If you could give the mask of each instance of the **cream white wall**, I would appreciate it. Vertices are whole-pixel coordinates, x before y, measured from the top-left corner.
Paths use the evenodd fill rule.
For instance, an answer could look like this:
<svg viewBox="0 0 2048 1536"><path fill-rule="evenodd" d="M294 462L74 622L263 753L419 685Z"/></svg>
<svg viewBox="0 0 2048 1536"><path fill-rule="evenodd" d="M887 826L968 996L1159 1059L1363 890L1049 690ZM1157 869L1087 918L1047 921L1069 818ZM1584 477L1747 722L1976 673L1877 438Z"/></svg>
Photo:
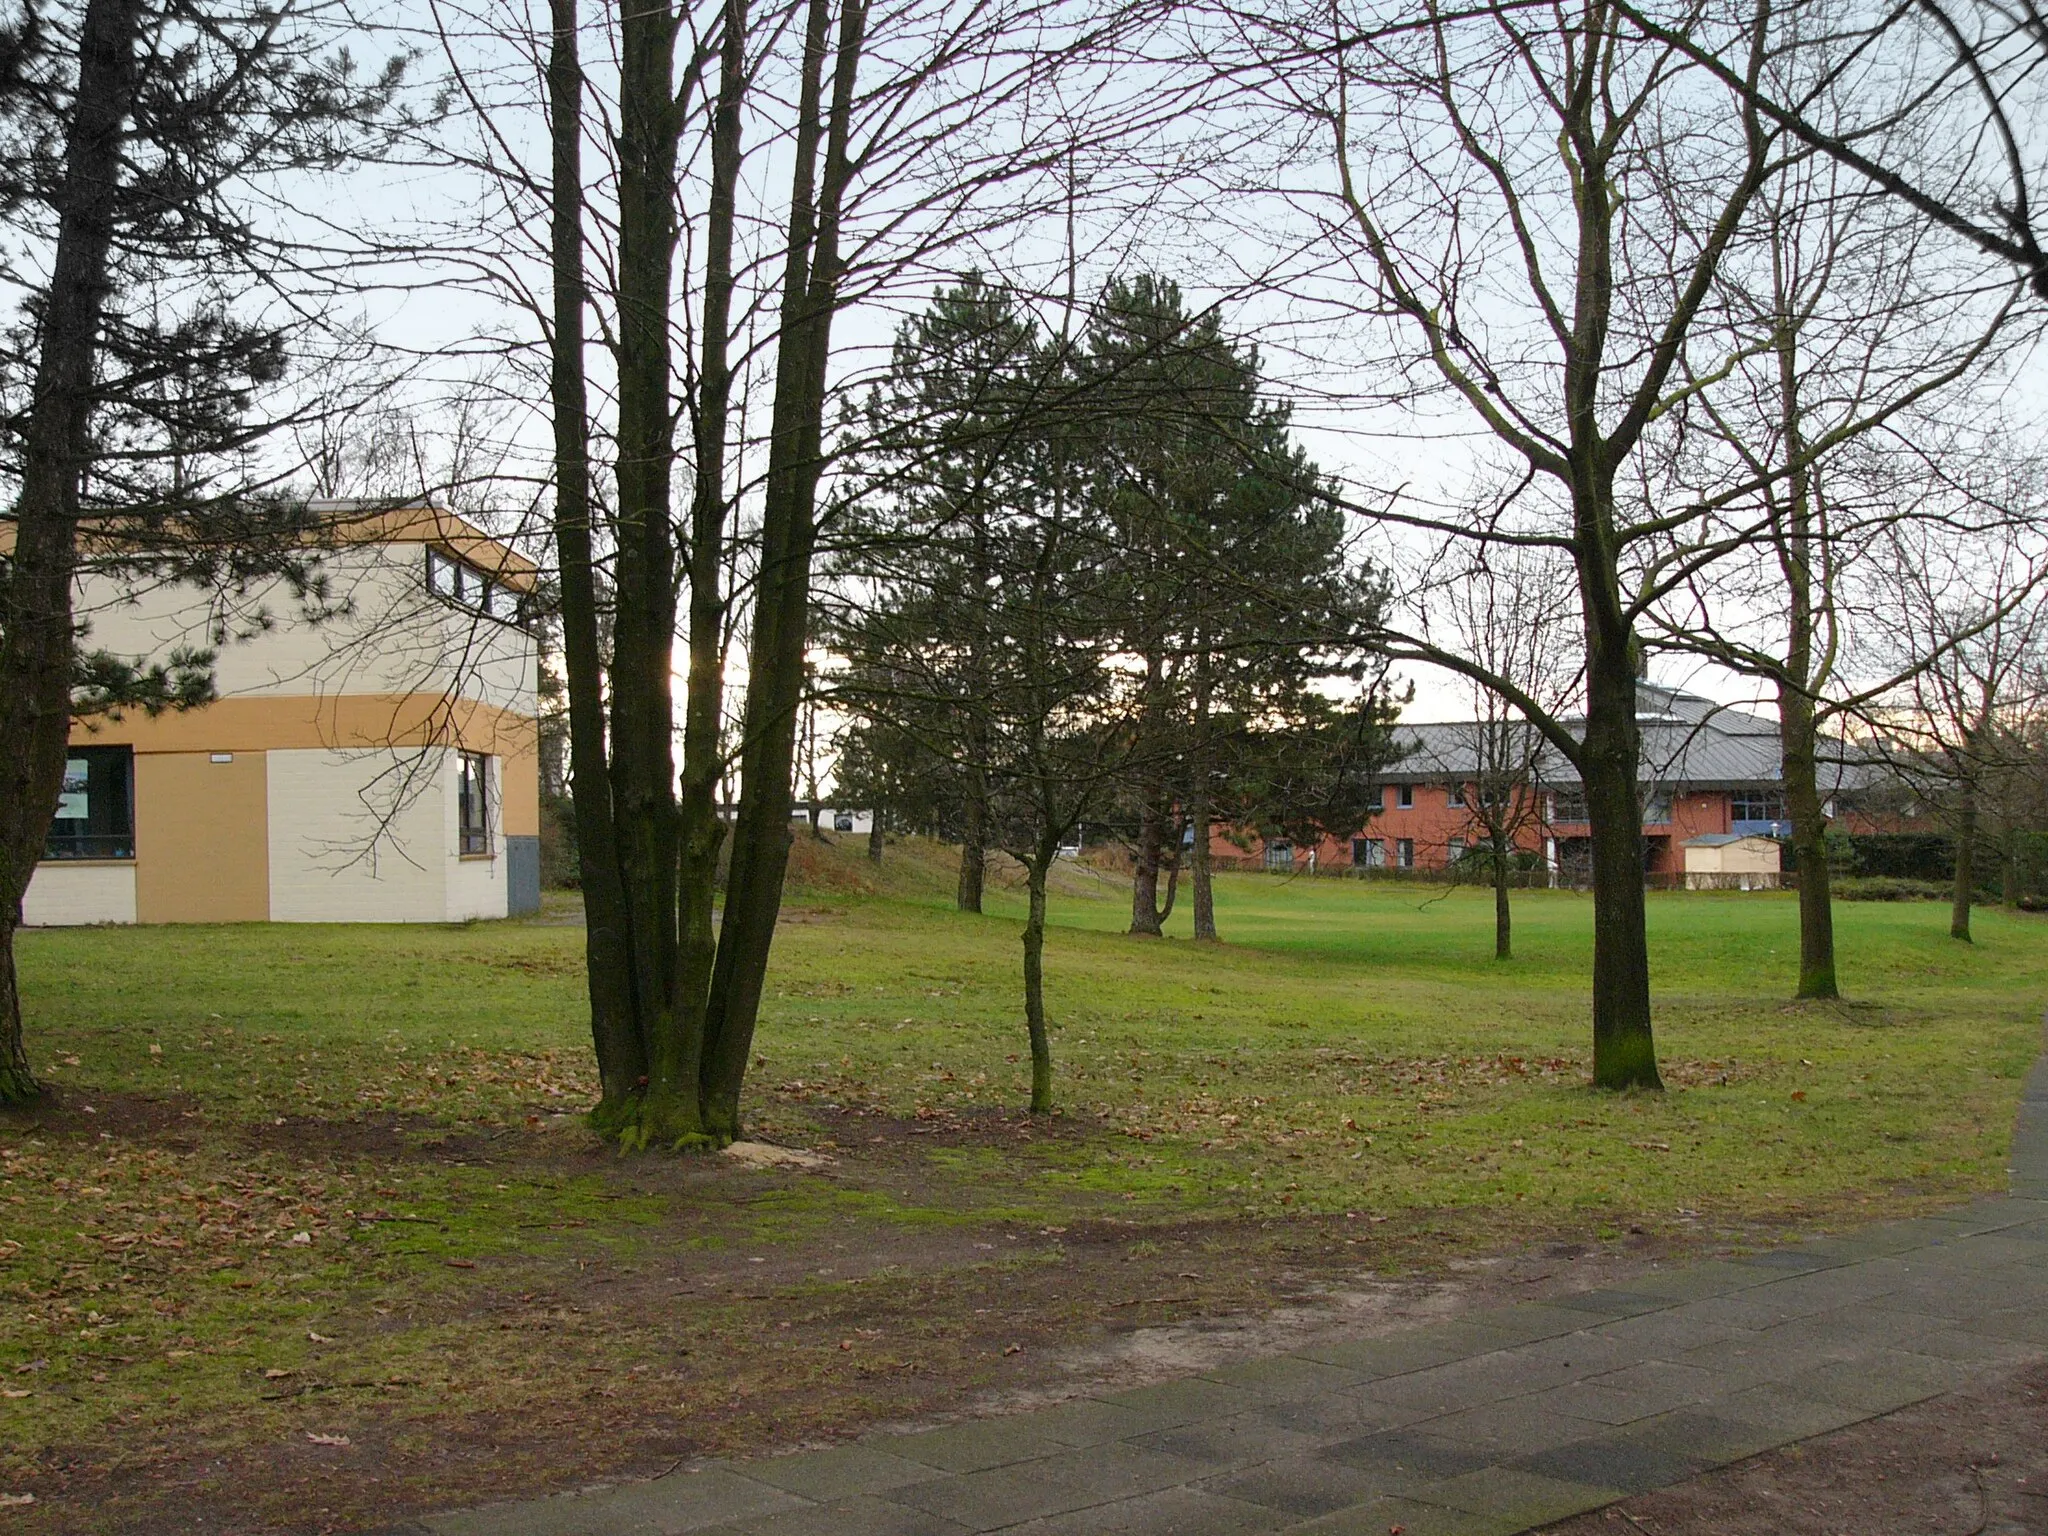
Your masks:
<svg viewBox="0 0 2048 1536"><path fill-rule="evenodd" d="M531 635L445 602L425 586L425 545L377 544L330 551L320 558L330 612L317 622L283 582L271 582L226 606L193 589L166 585L134 587L97 575L84 578L76 599L89 627L87 645L132 658L161 658L180 645L216 649L216 687L221 697L431 693L476 700L525 714L534 713L537 684L537 648Z"/></svg>
<svg viewBox="0 0 2048 1536"><path fill-rule="evenodd" d="M27 926L62 926L101 923L133 924L136 920L135 869L133 863L77 863L55 860L37 865L23 900L23 919Z"/></svg>
<svg viewBox="0 0 2048 1536"><path fill-rule="evenodd" d="M447 917L448 806L452 793L452 754L442 748L371 751L273 750L267 754L270 914L273 921L332 922L442 921Z"/></svg>

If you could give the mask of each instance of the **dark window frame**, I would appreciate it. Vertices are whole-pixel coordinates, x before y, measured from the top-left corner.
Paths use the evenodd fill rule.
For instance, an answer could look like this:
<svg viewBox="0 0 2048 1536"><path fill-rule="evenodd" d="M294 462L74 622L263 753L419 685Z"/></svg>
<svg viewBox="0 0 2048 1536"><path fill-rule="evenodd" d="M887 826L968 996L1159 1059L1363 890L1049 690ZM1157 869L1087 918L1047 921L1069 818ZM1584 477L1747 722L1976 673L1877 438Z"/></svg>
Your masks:
<svg viewBox="0 0 2048 1536"><path fill-rule="evenodd" d="M67 747L67 787L70 781L70 764L78 760L86 764L87 817L79 818L54 817L46 836L42 859L57 862L94 861L131 861L135 859L134 752L130 745L77 744Z"/></svg>
<svg viewBox="0 0 2048 1536"><path fill-rule="evenodd" d="M491 825L491 784L490 757L484 753L461 750L458 754L458 852L463 856L488 856L493 852Z"/></svg>
<svg viewBox="0 0 2048 1536"><path fill-rule="evenodd" d="M1397 808L1406 809L1414 808L1415 803L1415 786L1411 783L1403 783L1398 786L1397 799Z"/></svg>
<svg viewBox="0 0 2048 1536"><path fill-rule="evenodd" d="M1411 869L1415 867L1415 840L1411 838L1396 839L1396 868Z"/></svg>
<svg viewBox="0 0 2048 1536"><path fill-rule="evenodd" d="M532 614L524 594L442 547L426 545L425 586L430 595L498 623L523 630L530 627Z"/></svg>

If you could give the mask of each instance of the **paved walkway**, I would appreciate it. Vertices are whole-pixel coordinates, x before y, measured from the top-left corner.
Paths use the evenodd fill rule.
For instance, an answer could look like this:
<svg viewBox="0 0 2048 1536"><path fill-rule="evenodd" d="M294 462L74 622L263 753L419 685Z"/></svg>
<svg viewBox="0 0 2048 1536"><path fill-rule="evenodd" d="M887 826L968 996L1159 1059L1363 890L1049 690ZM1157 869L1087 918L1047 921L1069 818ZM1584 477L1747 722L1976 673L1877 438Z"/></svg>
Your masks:
<svg viewBox="0 0 2048 1536"><path fill-rule="evenodd" d="M1070 1401L1054 1408L909 1434L881 1435L826 1451L702 1468L639 1484L433 1517L410 1529L445 1536L949 1536L999 1530L1022 1536L1225 1536L1270 1532L1362 1536L1506 1536L1938 1395L1985 1371L2048 1355L2048 1056L2026 1082L2012 1161L2012 1192L1951 1213L1738 1259L1663 1271L1617 1287L1476 1314L1458 1321L1240 1364L1181 1381Z"/></svg>

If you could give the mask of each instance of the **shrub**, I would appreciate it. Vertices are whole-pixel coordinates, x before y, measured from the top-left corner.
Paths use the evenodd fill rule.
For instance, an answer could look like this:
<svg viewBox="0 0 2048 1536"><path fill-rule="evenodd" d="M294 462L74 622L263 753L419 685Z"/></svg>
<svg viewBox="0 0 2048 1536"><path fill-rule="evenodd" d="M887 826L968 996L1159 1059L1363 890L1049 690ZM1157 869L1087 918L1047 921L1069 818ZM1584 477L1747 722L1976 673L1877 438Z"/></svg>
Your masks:
<svg viewBox="0 0 2048 1536"><path fill-rule="evenodd" d="M1834 899L1848 901L1891 901L1946 900L1952 896L1951 889L1931 881L1889 876L1857 876L1837 879L1831 883L1831 894Z"/></svg>

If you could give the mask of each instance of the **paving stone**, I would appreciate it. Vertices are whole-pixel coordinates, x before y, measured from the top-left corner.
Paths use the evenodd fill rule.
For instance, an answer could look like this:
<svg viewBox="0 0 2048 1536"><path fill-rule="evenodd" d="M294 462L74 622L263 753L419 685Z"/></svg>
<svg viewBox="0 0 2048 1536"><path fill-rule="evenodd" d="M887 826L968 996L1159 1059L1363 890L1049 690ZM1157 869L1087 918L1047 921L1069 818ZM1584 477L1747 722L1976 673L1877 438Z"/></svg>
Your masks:
<svg viewBox="0 0 2048 1536"><path fill-rule="evenodd" d="M1544 1394L1534 1402L1539 1409L1599 1423L1619 1425L1702 1402L1737 1388L1727 1377L1698 1367L1654 1360L1573 1383Z"/></svg>
<svg viewBox="0 0 2048 1536"><path fill-rule="evenodd" d="M1209 1419L1226 1417L1258 1407L1261 1400L1255 1395L1221 1383L1198 1378L1190 1378L1100 1396L1098 1400L1126 1411L1142 1422L1141 1433Z"/></svg>
<svg viewBox="0 0 2048 1536"><path fill-rule="evenodd" d="M1755 1267L1717 1259L1676 1269L1655 1271L1632 1278L1629 1288L1635 1294L1661 1296L1682 1301L1735 1293L1768 1282L1770 1275L1758 1273Z"/></svg>
<svg viewBox="0 0 2048 1536"><path fill-rule="evenodd" d="M503 1504L428 1518L424 1523L438 1536L678 1536L754 1515L804 1508L804 1500L719 1466L697 1472L679 1473L647 1482L517 1504Z"/></svg>
<svg viewBox="0 0 2048 1536"><path fill-rule="evenodd" d="M1579 1440L1519 1458L1507 1465L1516 1470L1530 1472L1566 1483L1614 1489L1633 1495L1685 1481L1715 1464L1616 1435Z"/></svg>
<svg viewBox="0 0 2048 1536"><path fill-rule="evenodd" d="M1400 1375L1522 1342L1512 1335L1471 1322L1460 1322L1295 1350L1297 1357L1344 1367L1372 1380Z"/></svg>
<svg viewBox="0 0 2048 1536"><path fill-rule="evenodd" d="M1101 1501L1126 1498L1172 1486L1191 1483L1214 1472L1213 1464L1123 1442L1117 1442L1068 1452L1035 1464L1048 1476L1068 1486L1091 1494Z"/></svg>
<svg viewBox="0 0 2048 1536"><path fill-rule="evenodd" d="M1028 1425L1030 1431L1050 1441L1069 1446L1092 1445L1142 1434L1156 1427L1156 1418L1115 1404L1093 1399L1078 1399L1029 1414Z"/></svg>
<svg viewBox="0 0 2048 1536"><path fill-rule="evenodd" d="M875 1493L941 1475L932 1465L894 1456L871 1444L853 1444L825 1450L749 1462L743 1468L745 1476L809 1499L834 1499L852 1495Z"/></svg>
<svg viewBox="0 0 2048 1536"><path fill-rule="evenodd" d="M1397 1528L1406 1536L1514 1536L1528 1527L1512 1516L1484 1515L1399 1497L1386 1497L1286 1528L1289 1536L1384 1536Z"/></svg>
<svg viewBox="0 0 2048 1536"><path fill-rule="evenodd" d="M1688 1305L1679 1308L1603 1322L1592 1331L1595 1337L1615 1342L1638 1359L1652 1359L1746 1336L1752 1329L1703 1319Z"/></svg>
<svg viewBox="0 0 2048 1536"><path fill-rule="evenodd" d="M1491 1464L1493 1458L1481 1448L1416 1430L1397 1430L1327 1446L1320 1454L1323 1459L1358 1469L1401 1472L1431 1481L1458 1476Z"/></svg>
<svg viewBox="0 0 2048 1536"><path fill-rule="evenodd" d="M710 1528L699 1536L967 1536L968 1528L921 1510L873 1495L857 1495Z"/></svg>
<svg viewBox="0 0 2048 1536"><path fill-rule="evenodd" d="M1151 1433L1127 1442L1134 1446L1213 1465L1240 1464L1310 1451L1325 1441L1326 1436L1287 1427L1272 1418L1269 1411L1262 1410Z"/></svg>
<svg viewBox="0 0 2048 1536"><path fill-rule="evenodd" d="M1952 1389L1970 1376L1968 1370L1951 1362L1887 1351L1870 1357L1825 1366L1790 1377L1782 1385L1801 1395L1875 1413L1890 1411Z"/></svg>
<svg viewBox="0 0 2048 1536"><path fill-rule="evenodd" d="M2035 1307L2012 1309L2003 1309L1981 1316L1957 1321L1957 1326L1966 1331L2000 1338L2048 1344L2048 1315Z"/></svg>
<svg viewBox="0 0 2048 1536"><path fill-rule="evenodd" d="M1385 1464L1358 1466L1314 1456L1280 1458L1251 1468L1210 1479L1201 1486L1206 1491L1285 1512L1298 1519L1317 1516L1431 1481L1430 1475Z"/></svg>
<svg viewBox="0 0 2048 1536"><path fill-rule="evenodd" d="M1515 1338L1521 1342L1530 1342L1582 1330L1589 1326L1589 1321L1581 1309L1556 1306L1541 1302L1531 1302L1484 1313L1480 1320L1487 1329Z"/></svg>
<svg viewBox="0 0 2048 1536"><path fill-rule="evenodd" d="M1326 1439L1347 1438L1370 1432L1401 1427L1429 1416L1424 1410L1392 1404L1355 1391L1325 1394L1297 1402L1266 1404L1252 1414L1283 1428Z"/></svg>
<svg viewBox="0 0 2048 1536"><path fill-rule="evenodd" d="M1711 1465L1738 1461L1785 1442L1776 1429L1716 1415L1710 1406L1700 1409L1681 1409L1630 1424L1605 1437Z"/></svg>
<svg viewBox="0 0 2048 1536"><path fill-rule="evenodd" d="M1550 1305L1611 1317L1623 1317L1659 1310L1673 1305L1671 1298L1626 1290L1605 1288L1554 1297Z"/></svg>
<svg viewBox="0 0 2048 1536"><path fill-rule="evenodd" d="M878 1437L865 1443L887 1454L949 1472L966 1473L1041 1458L1067 1448L1033 1430L1028 1420L1011 1419L978 1420L924 1432Z"/></svg>
<svg viewBox="0 0 2048 1536"><path fill-rule="evenodd" d="M1293 1518L1283 1511L1192 1488L1179 1487L1031 1521L1009 1528L1009 1536L1258 1536L1290 1523Z"/></svg>
<svg viewBox="0 0 2048 1536"><path fill-rule="evenodd" d="M1369 1379L1360 1373L1317 1360L1292 1354L1239 1363L1203 1372L1203 1378L1248 1392L1266 1401L1297 1400L1330 1391L1357 1386Z"/></svg>
<svg viewBox="0 0 2048 1536"><path fill-rule="evenodd" d="M1371 1383L1366 1393L1373 1398L1434 1413L1446 1413L1511 1396L1538 1390L1555 1382L1560 1372L1546 1361L1498 1351Z"/></svg>
<svg viewBox="0 0 2048 1536"><path fill-rule="evenodd" d="M1430 1436L1471 1448L1492 1460L1502 1460L1559 1445L1588 1434L1591 1424L1559 1411L1550 1401L1551 1393L1539 1393L1487 1404L1430 1419L1414 1427Z"/></svg>
<svg viewBox="0 0 2048 1536"><path fill-rule="evenodd" d="M1914 1336L1910 1342L1911 1352L1934 1358L1981 1364L2009 1365L2037 1359L2048 1353L2048 1344L2021 1339L2004 1338L1958 1327L1940 1329Z"/></svg>
<svg viewBox="0 0 2048 1536"><path fill-rule="evenodd" d="M1775 1384L1750 1388L1712 1401L1704 1408L1715 1416L1757 1425L1776 1434L1778 1444L1832 1431L1871 1416L1867 1411L1808 1397Z"/></svg>
<svg viewBox="0 0 2048 1536"><path fill-rule="evenodd" d="M1099 1495L1049 1476L1042 1462L1029 1462L936 1479L894 1491L890 1500L923 1510L976 1532L991 1530L1039 1517L1057 1514L1108 1501Z"/></svg>
<svg viewBox="0 0 2048 1536"><path fill-rule="evenodd" d="M1519 1520L1527 1527L1543 1524L1616 1502L1623 1494L1617 1489L1574 1482L1507 1467L1487 1467L1404 1495L1419 1502L1437 1504L1475 1514Z"/></svg>
<svg viewBox="0 0 2048 1536"><path fill-rule="evenodd" d="M1546 1389L1636 1363L1643 1358L1640 1352L1626 1344L1595 1331L1588 1331L1540 1341L1520 1347L1513 1352L1516 1358L1531 1370L1531 1379Z"/></svg>

